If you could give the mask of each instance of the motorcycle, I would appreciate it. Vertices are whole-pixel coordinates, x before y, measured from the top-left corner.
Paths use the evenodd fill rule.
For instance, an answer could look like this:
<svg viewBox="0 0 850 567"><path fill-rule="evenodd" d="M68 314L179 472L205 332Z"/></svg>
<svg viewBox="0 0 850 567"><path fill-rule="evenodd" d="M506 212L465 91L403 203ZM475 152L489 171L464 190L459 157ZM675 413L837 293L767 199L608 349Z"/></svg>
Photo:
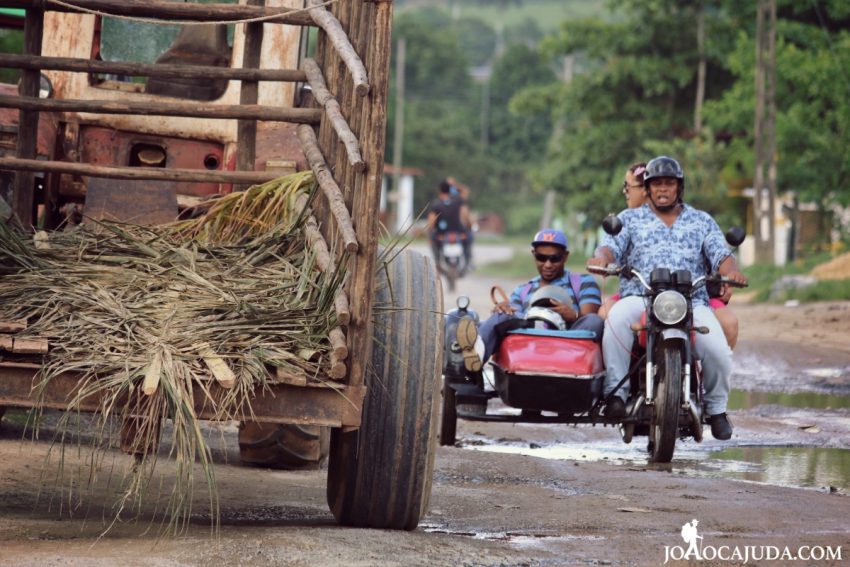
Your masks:
<svg viewBox="0 0 850 567"><path fill-rule="evenodd" d="M648 436L649 461L663 463L672 461L677 437L691 437L700 442L705 421L701 367L692 350L693 333L707 333L708 329L693 325L692 300L694 292L705 285L745 287L715 274L693 279L687 270L655 269L648 278L628 266L588 267L588 271L602 275L637 278L646 290L646 320L632 329L638 336L634 342L631 368L619 385L629 383L631 395L626 405L626 416L619 418L605 416L602 410L609 400L603 393L605 372L601 347L588 332L540 328L525 328L509 331L491 360L493 375L492 389L488 390L484 372L466 372L463 362L463 354L455 339L458 322L464 317L478 318L466 297L459 298L457 308L448 313L445 324L444 383L440 443L445 446L456 443L456 420L549 423L585 423L618 426L624 442L630 443L634 436ZM521 413L488 412L488 401L498 397L506 406L522 409ZM735 248L743 241L744 232L738 228L726 233L727 242ZM603 228L611 234L617 234L623 225L612 215L603 222Z"/></svg>
<svg viewBox="0 0 850 567"><path fill-rule="evenodd" d="M467 235L461 232L451 231L437 233L436 237L437 243L437 249L439 253L437 265L438 272L446 278L448 290L454 292L457 280L465 275L468 269L466 258L464 252L464 245Z"/></svg>

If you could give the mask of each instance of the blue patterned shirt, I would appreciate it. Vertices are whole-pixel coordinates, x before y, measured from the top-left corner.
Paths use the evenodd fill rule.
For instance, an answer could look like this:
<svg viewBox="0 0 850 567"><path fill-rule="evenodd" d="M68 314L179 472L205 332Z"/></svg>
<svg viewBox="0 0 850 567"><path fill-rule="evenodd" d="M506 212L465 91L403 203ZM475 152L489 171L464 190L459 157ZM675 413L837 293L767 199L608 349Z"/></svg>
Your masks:
<svg viewBox="0 0 850 567"><path fill-rule="evenodd" d="M720 229L716 222L709 214L685 205L671 227L660 220L647 204L638 208L623 210L618 216L623 223L623 230L616 236L604 235L601 246L610 248L618 265L628 265L638 270L647 280L652 270L659 267L665 267L671 270L684 269L690 271L694 279L716 270L722 261L731 254ZM620 278L620 293L622 297L644 294L644 288L636 278ZM708 295L703 285L694 295L694 304L708 304Z"/></svg>
<svg viewBox="0 0 850 567"><path fill-rule="evenodd" d="M548 285L557 285L567 290L573 300L573 308L578 305L576 312L580 311L581 306L590 304L595 305L601 305L601 295L600 288L592 275L588 274L580 274L581 282L579 289L579 298L576 298L570 280L570 272L565 270L565 274ZM524 317L531 296L540 286L541 277L538 276L516 287L510 296L510 305L516 309L515 316Z"/></svg>

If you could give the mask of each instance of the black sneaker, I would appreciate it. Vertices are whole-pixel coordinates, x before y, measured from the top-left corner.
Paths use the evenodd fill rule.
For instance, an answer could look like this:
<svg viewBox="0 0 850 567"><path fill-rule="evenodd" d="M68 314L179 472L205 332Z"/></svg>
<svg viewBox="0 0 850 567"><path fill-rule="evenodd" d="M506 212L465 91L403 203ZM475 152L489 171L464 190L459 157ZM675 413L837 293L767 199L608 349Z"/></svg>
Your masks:
<svg viewBox="0 0 850 567"><path fill-rule="evenodd" d="M604 417L609 418L619 419L626 416L626 410L625 403L619 396L613 396L609 402L605 405Z"/></svg>
<svg viewBox="0 0 850 567"><path fill-rule="evenodd" d="M715 439L722 440L727 440L731 438L733 430L732 425L726 413L722 413L713 416L709 416L708 420L710 424L712 435Z"/></svg>

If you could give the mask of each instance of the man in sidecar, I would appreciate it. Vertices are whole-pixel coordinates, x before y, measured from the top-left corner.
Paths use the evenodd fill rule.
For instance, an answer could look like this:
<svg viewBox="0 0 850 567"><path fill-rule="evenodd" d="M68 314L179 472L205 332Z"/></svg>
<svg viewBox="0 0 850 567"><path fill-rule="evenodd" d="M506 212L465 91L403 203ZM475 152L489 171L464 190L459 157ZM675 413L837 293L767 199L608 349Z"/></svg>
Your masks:
<svg viewBox="0 0 850 567"><path fill-rule="evenodd" d="M510 298L495 305L490 317L478 326L472 318L466 317L460 320L457 327L457 343L463 352L465 369L471 372L478 372L489 358L498 348L499 343L508 331L536 326L542 324L558 330L585 330L594 332L596 342L601 340L604 323L597 313L601 303L601 292L594 278L588 274L572 274L564 268L569 255L568 239L561 230L547 228L538 232L533 239L531 252L539 275L514 289Z"/></svg>

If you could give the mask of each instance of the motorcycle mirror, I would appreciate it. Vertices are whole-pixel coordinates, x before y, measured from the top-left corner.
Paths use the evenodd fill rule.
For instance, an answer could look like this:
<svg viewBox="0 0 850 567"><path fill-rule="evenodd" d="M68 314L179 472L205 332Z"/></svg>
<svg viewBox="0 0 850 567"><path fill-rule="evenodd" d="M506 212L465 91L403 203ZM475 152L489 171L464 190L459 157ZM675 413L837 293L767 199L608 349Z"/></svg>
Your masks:
<svg viewBox="0 0 850 567"><path fill-rule="evenodd" d="M737 247L741 245L746 238L746 234L744 229L740 226L736 226L729 229L725 234L725 238L728 244L733 247Z"/></svg>
<svg viewBox="0 0 850 567"><path fill-rule="evenodd" d="M606 216L602 223L603 230L608 234L614 236L620 233L623 227L621 220L614 214L610 214Z"/></svg>
<svg viewBox="0 0 850 567"><path fill-rule="evenodd" d="M462 311L466 311L469 307L471 303L469 297L465 296L459 296L457 299L457 305L458 309Z"/></svg>

